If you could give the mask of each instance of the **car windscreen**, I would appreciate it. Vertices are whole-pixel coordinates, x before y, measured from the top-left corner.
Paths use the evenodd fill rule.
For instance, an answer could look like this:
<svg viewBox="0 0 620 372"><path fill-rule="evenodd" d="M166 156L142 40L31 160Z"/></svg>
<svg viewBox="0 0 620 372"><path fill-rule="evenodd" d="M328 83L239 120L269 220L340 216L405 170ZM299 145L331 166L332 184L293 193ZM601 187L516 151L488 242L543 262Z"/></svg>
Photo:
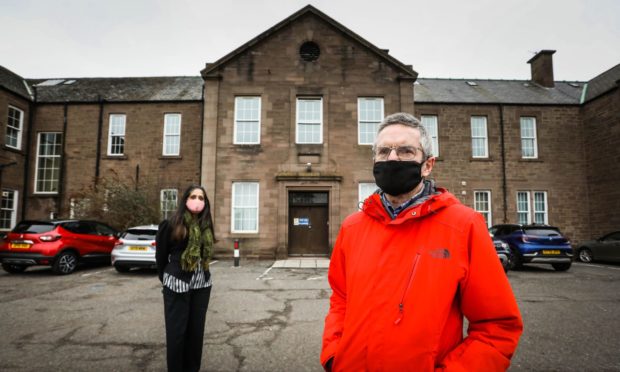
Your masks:
<svg viewBox="0 0 620 372"><path fill-rule="evenodd" d="M20 222L13 230L14 233L26 234L27 233L32 233L36 234L49 232L55 228L55 225L51 223L39 222Z"/></svg>
<svg viewBox="0 0 620 372"><path fill-rule="evenodd" d="M147 229L131 229L124 232L121 237L122 239L131 240L155 240L156 236L157 230Z"/></svg>
<svg viewBox="0 0 620 372"><path fill-rule="evenodd" d="M557 236L561 234L558 230L550 228L543 228L537 227L535 228L526 228L524 229L526 234L528 235L537 236Z"/></svg>

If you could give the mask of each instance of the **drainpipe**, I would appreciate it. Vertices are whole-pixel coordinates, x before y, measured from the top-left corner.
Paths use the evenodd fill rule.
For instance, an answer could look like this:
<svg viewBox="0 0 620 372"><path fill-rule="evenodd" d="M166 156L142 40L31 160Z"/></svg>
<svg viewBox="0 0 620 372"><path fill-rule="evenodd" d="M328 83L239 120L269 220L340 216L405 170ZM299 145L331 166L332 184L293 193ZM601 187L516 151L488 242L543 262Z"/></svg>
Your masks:
<svg viewBox="0 0 620 372"><path fill-rule="evenodd" d="M60 171L58 188L57 205L57 211L58 215L61 215L65 187L64 183L65 179L65 172L67 160L66 159L66 144L68 121L68 104L65 100L63 107L63 129L62 133L61 156L61 167Z"/></svg>
<svg viewBox="0 0 620 372"><path fill-rule="evenodd" d="M200 133L200 139L199 162L199 184L202 185L203 177L202 173L203 157L203 147L204 123L204 110L205 106L204 97L204 93L205 85L203 80L201 92L201 101L200 124L201 128Z"/></svg>
<svg viewBox="0 0 620 372"><path fill-rule="evenodd" d="M504 123L504 107L501 103L499 106L500 112L500 137L501 155L502 177L502 183L503 205L503 223L508 223L507 214L507 188L506 165L505 146Z"/></svg>
<svg viewBox="0 0 620 372"><path fill-rule="evenodd" d="M95 174L94 185L96 190L99 179L100 169L101 145L102 135L103 117L104 101L100 95L98 96L99 108L98 130L97 135L96 155Z"/></svg>
<svg viewBox="0 0 620 372"><path fill-rule="evenodd" d="M33 85L34 94L33 101L29 103L30 114L28 120L28 133L26 137L25 152L24 168L23 179L22 206L21 215L21 220L25 220L25 213L27 209L27 204L28 200L27 195L29 191L29 187L28 183L29 177L29 165L30 161L31 145L31 139L33 135L32 131L34 124L34 120L36 107L37 97L37 86Z"/></svg>

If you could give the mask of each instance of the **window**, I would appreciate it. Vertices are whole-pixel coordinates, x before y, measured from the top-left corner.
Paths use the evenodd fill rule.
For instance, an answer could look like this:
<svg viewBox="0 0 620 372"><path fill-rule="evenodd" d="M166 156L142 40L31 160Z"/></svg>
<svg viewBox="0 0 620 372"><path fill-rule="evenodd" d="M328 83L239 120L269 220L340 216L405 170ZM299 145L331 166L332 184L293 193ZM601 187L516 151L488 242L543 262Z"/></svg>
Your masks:
<svg viewBox="0 0 620 372"><path fill-rule="evenodd" d="M116 156L124 154L125 136L125 132L126 116L123 114L111 114L109 120L109 127L108 150L108 155Z"/></svg>
<svg viewBox="0 0 620 372"><path fill-rule="evenodd" d="M163 189L160 193L160 207L161 211L162 219L168 219L177 208L178 200L178 191L175 189Z"/></svg>
<svg viewBox="0 0 620 372"><path fill-rule="evenodd" d="M533 194L534 198L533 203L534 209L533 207L534 215L534 223L541 224L548 224L547 201L547 196L546 192L534 191Z"/></svg>
<svg viewBox="0 0 620 372"><path fill-rule="evenodd" d="M383 98L358 98L358 144L363 145L372 145L375 139L378 127L384 115L384 103Z"/></svg>
<svg viewBox="0 0 620 372"><path fill-rule="evenodd" d="M16 222L17 205L18 195L18 191L12 190L2 190L0 205L0 231L9 231L15 226Z"/></svg>
<svg viewBox="0 0 620 372"><path fill-rule="evenodd" d="M484 116L472 116L471 119L472 150L472 157L477 158L488 158L487 126L487 118Z"/></svg>
<svg viewBox="0 0 620 372"><path fill-rule="evenodd" d="M492 226L491 198L491 191L474 191L474 209L478 212L482 214L486 222L488 228Z"/></svg>
<svg viewBox="0 0 620 372"><path fill-rule="evenodd" d="M258 233L258 216L259 194L259 183L255 182L234 182L232 190L232 217L231 226L232 232L243 233Z"/></svg>
<svg viewBox="0 0 620 372"><path fill-rule="evenodd" d="M538 224L548 224L548 215L547 192L543 191L519 191L517 194L517 215L518 223L523 224L535 223ZM532 194L533 196L533 200L529 199ZM533 220L532 217L532 209L533 211Z"/></svg>
<svg viewBox="0 0 620 372"><path fill-rule="evenodd" d="M421 118L422 125L424 126L432 140L432 144L433 156L438 157L439 155L438 132L438 120L436 115L422 115ZM429 155L428 153L424 155Z"/></svg>
<svg viewBox="0 0 620 372"><path fill-rule="evenodd" d="M8 113L6 133L5 145L9 147L17 149L21 149L21 142L23 123L23 111L12 106L8 106Z"/></svg>
<svg viewBox="0 0 620 372"><path fill-rule="evenodd" d="M233 144L260 144L260 126L261 98L259 97L235 97L235 110L234 133Z"/></svg>
<svg viewBox="0 0 620 372"><path fill-rule="evenodd" d="M164 128L163 151L163 156L178 156L180 153L181 125L181 114L164 114Z"/></svg>
<svg viewBox="0 0 620 372"><path fill-rule="evenodd" d="M61 133L41 132L38 136L37 153L35 179L35 193L57 193L59 184L61 160L61 141L62 143Z"/></svg>
<svg viewBox="0 0 620 372"><path fill-rule="evenodd" d="M364 201L367 198L375 192L378 188L376 184L374 183L359 183L358 188L358 204L361 208L361 205Z"/></svg>
<svg viewBox="0 0 620 372"><path fill-rule="evenodd" d="M296 139L296 143L301 144L322 144L322 98L297 98L297 118Z"/></svg>
<svg viewBox="0 0 620 372"><path fill-rule="evenodd" d="M537 149L536 124L536 117L521 117L520 120L521 145L522 155L523 158L538 158Z"/></svg>

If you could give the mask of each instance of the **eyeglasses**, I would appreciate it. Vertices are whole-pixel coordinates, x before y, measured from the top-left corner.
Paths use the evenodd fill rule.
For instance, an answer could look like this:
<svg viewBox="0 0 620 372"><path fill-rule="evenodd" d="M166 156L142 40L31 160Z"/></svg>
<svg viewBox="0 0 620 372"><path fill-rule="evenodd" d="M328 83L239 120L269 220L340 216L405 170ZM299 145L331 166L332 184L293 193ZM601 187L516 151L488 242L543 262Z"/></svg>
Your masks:
<svg viewBox="0 0 620 372"><path fill-rule="evenodd" d="M399 160L409 161L414 160L419 150L423 154L425 153L422 149L411 146L389 146L391 147L383 146L379 146L375 148L374 154L375 160L384 161L388 159L393 149L394 150Z"/></svg>

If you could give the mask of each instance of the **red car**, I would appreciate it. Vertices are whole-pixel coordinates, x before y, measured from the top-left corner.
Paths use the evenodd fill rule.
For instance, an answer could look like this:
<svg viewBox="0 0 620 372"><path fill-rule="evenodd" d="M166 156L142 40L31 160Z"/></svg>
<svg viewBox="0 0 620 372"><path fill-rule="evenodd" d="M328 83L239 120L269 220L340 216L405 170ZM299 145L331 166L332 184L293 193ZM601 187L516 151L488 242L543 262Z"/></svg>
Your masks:
<svg viewBox="0 0 620 372"><path fill-rule="evenodd" d="M35 265L44 265L51 266L54 274L70 274L76 269L78 262L110 262L110 255L118 238L119 233L111 227L100 222L79 220L60 220L46 221L34 220L20 222L7 236L0 247L0 261L4 270L10 273L19 273L24 271L27 267Z"/></svg>

